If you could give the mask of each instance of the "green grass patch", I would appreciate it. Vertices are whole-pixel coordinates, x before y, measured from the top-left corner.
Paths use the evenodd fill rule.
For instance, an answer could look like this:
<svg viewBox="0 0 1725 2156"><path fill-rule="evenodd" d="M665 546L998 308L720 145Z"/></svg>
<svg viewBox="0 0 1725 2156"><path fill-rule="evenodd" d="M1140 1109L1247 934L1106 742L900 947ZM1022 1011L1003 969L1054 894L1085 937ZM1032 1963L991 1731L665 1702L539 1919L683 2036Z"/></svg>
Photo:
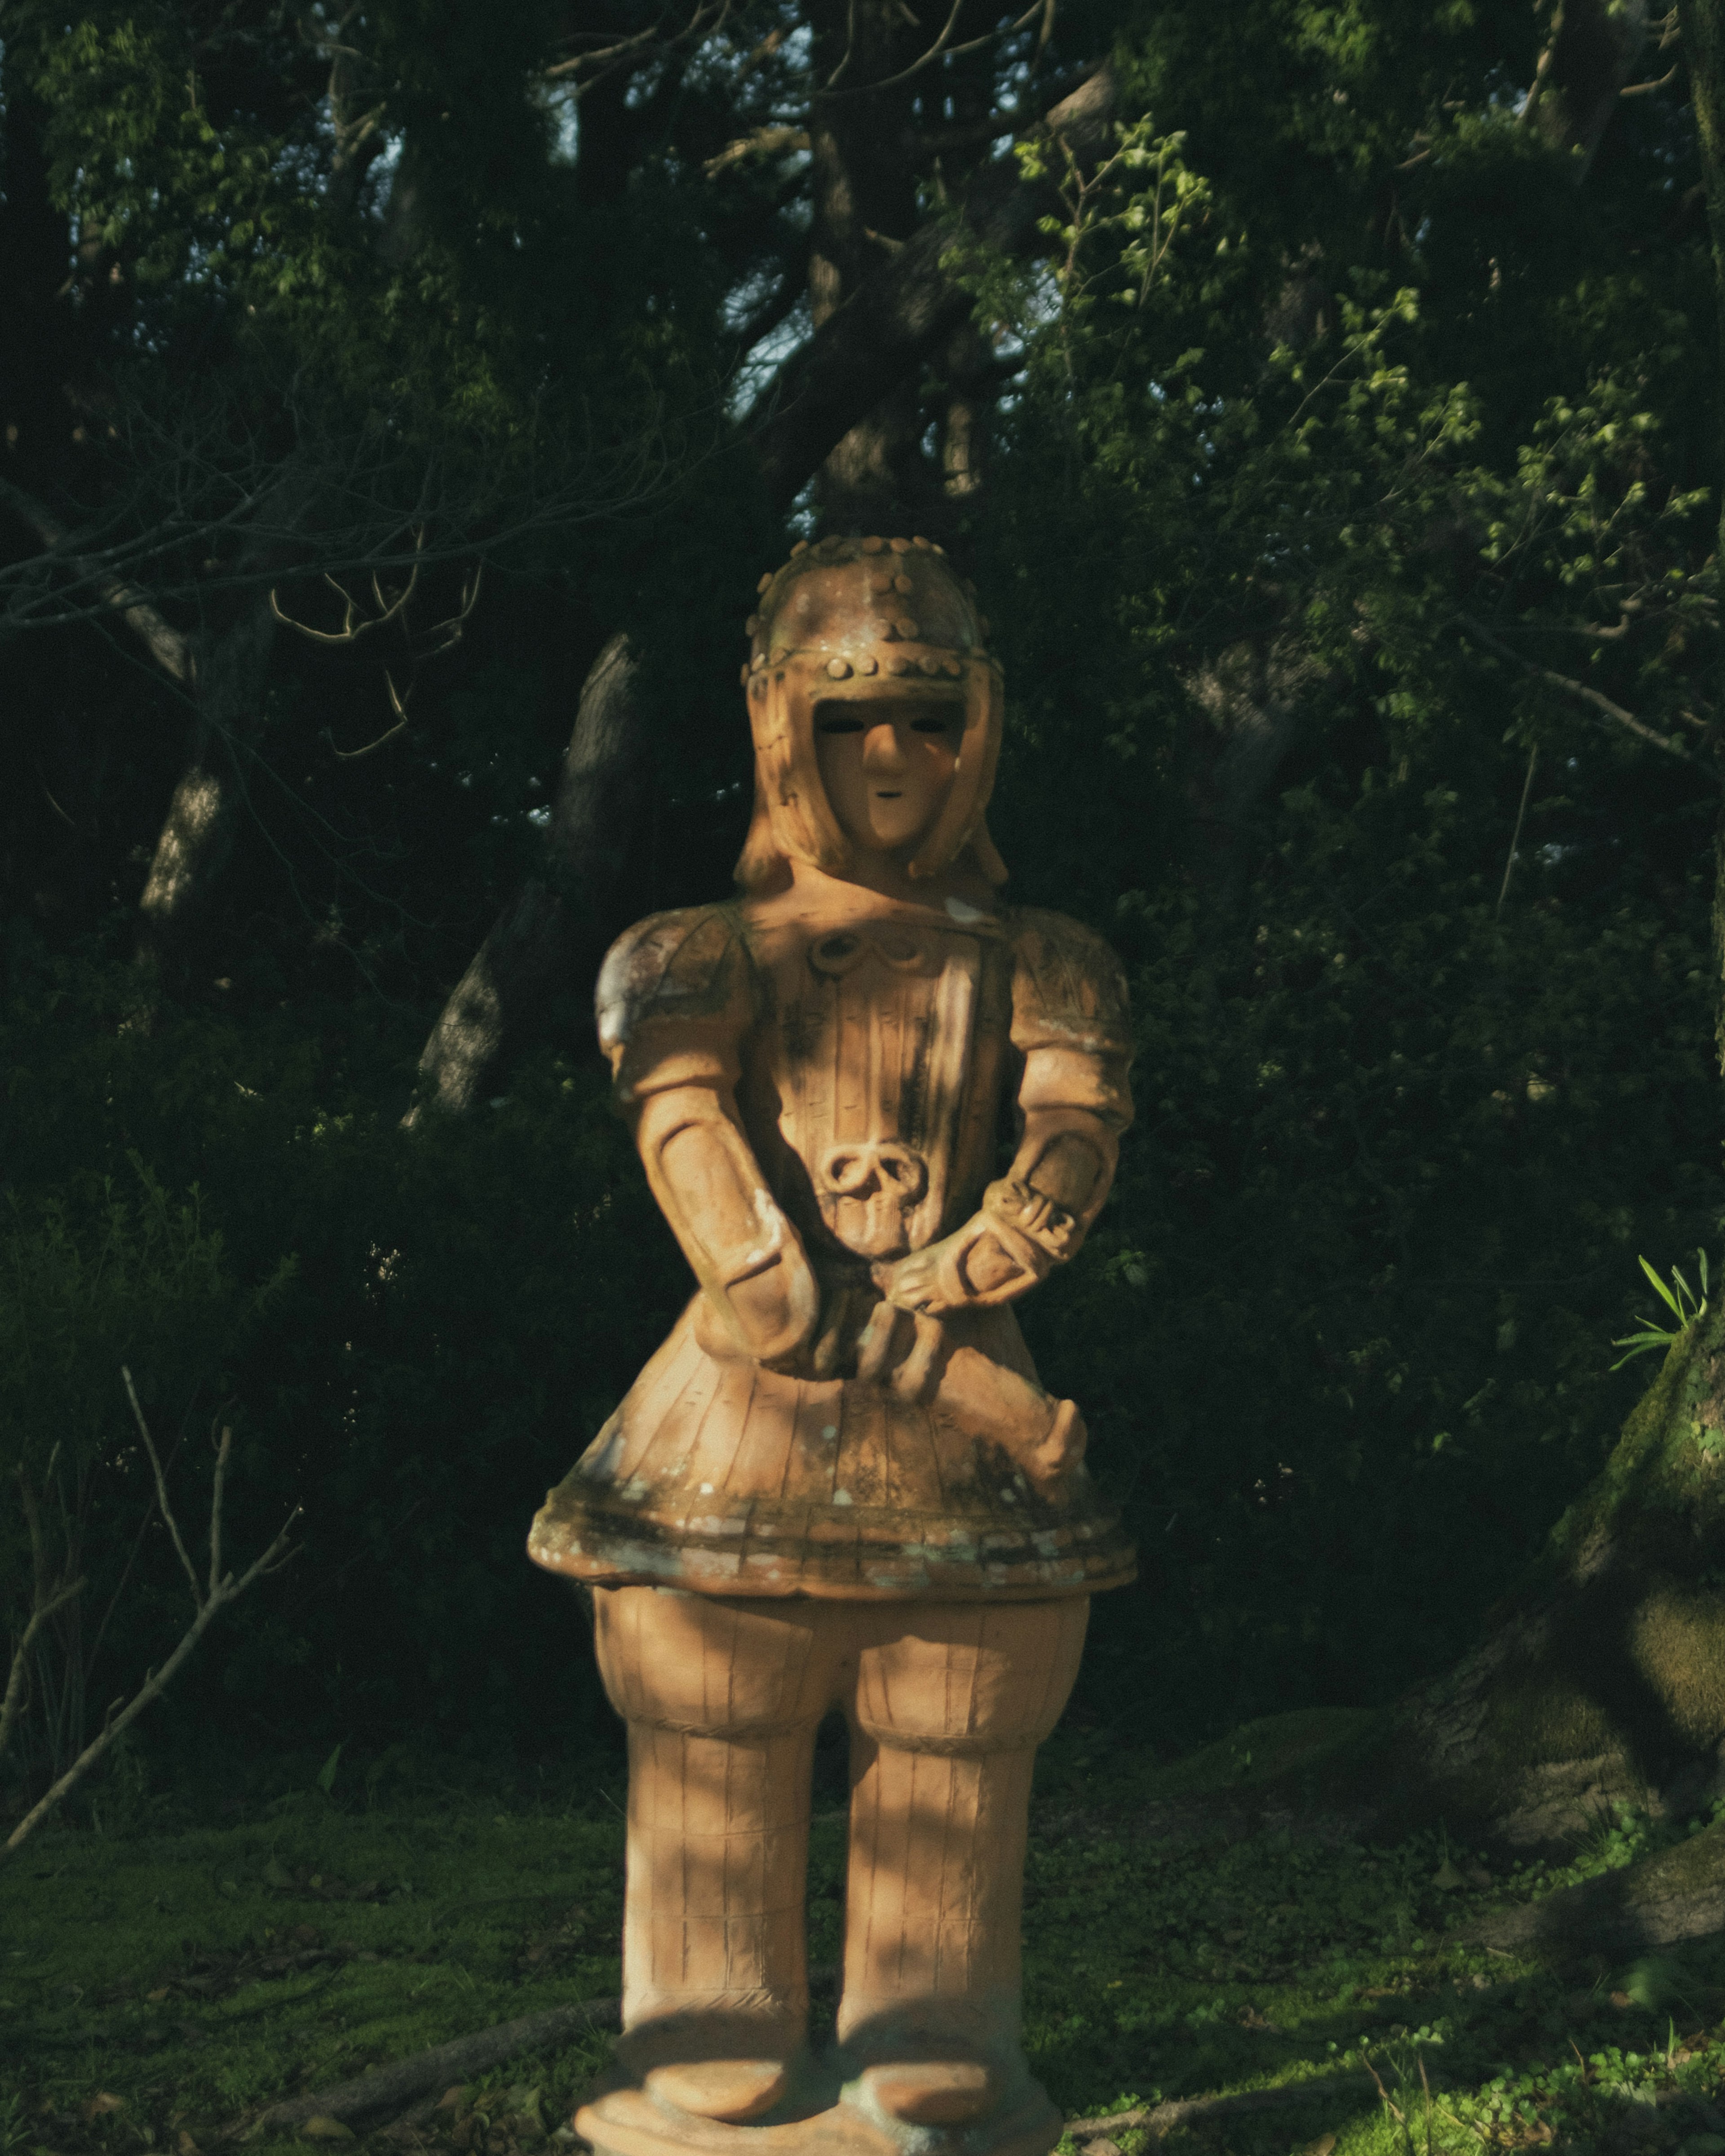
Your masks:
<svg viewBox="0 0 1725 2156"><path fill-rule="evenodd" d="M1546 2148L1656 2150L1725 2156L1725 1942L1616 1966L1598 1958L1492 1953L1458 1937L1491 1910L1517 1905L1673 1842L1680 1831L1624 1817L1568 1864L1506 1867L1427 1835L1386 1849L1272 1830L1233 1842L1153 1839L1122 1809L1106 1817L1049 1810L1034 1834L1026 1878L1026 2039L1034 2067L1069 2118L1190 2096L1348 2078L1319 2098L1173 2138L1252 2156L1331 2146L1350 2156ZM45 1830L0 1875L0 2156L193 2156L249 2111L514 2016L618 1989L623 1829L613 1798L454 1791L393 1809L347 1810L314 1789L275 1799L239 1823L121 1835ZM604 2057L602 2036L489 2074L423 2132L428 2145L506 2156L566 2141L568 2110ZM842 1921L843 1811L816 1819L809 1888L812 1960L836 1959ZM1353 2085L1369 2066L1384 2090Z"/></svg>

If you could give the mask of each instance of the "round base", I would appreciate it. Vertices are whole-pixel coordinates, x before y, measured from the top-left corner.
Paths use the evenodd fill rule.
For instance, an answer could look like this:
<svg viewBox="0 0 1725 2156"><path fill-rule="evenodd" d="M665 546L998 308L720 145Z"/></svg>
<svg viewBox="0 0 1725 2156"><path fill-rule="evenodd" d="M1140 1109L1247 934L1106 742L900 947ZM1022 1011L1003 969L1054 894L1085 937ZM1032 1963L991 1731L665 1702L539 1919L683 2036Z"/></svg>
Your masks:
<svg viewBox="0 0 1725 2156"><path fill-rule="evenodd" d="M597 2156L1050 2156L1063 2130L1060 2115L1040 2087L1031 2084L1017 2106L966 2124L949 2127L905 2123L895 2130L874 2123L842 2102L804 2118L765 2125L730 2124L668 2110L639 2089L619 2090L582 2107L573 2119L574 2130L592 2145Z"/></svg>

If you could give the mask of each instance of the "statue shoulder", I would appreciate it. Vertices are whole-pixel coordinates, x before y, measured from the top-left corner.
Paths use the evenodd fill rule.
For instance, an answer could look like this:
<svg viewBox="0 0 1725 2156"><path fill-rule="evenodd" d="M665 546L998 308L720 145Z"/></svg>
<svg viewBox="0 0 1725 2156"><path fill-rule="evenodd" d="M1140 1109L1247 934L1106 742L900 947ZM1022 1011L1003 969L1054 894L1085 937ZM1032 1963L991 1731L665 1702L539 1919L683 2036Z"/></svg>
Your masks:
<svg viewBox="0 0 1725 2156"><path fill-rule="evenodd" d="M600 1045L608 1055L625 1048L642 1025L658 1019L716 1019L748 1004L751 968L734 904L716 904L655 913L624 932L610 947L599 973L594 996Z"/></svg>
<svg viewBox="0 0 1725 2156"><path fill-rule="evenodd" d="M1131 1042L1128 990L1122 963L1105 940L1088 927L1062 914L1038 908L1014 908L1004 916L1014 954L1013 1038L1020 1049L1058 1043L1110 1054L1129 1053Z"/></svg>

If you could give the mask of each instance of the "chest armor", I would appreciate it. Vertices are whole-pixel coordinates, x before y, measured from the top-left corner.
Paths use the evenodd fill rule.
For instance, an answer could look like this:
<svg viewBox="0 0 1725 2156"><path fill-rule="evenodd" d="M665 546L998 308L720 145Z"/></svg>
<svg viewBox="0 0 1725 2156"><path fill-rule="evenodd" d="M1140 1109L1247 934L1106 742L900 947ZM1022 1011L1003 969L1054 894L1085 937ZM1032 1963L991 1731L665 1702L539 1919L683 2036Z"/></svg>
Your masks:
<svg viewBox="0 0 1725 2156"><path fill-rule="evenodd" d="M771 1007L746 1047L738 1108L774 1194L816 1253L882 1260L928 1245L968 1216L990 1175L1010 1050L1012 948L993 920L964 926L886 919L821 930L806 924L749 936L757 983Z"/></svg>

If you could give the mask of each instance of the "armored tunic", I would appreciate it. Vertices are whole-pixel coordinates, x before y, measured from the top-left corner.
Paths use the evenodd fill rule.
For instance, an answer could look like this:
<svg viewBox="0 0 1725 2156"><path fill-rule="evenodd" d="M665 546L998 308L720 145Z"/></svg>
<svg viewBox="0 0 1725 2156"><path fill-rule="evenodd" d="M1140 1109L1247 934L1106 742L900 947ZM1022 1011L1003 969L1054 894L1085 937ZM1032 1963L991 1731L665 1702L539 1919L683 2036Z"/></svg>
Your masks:
<svg viewBox="0 0 1725 2156"><path fill-rule="evenodd" d="M879 1301L879 1265L930 1246L973 1214L993 1173L1006 1106L1083 1111L1117 1132L1131 1121L1126 990L1117 960L1098 937L1064 916L1042 911L911 904L871 896L836 921L742 901L652 916L614 946L599 980L599 1026L624 1106L649 1086L708 1086L734 1106L772 1197L800 1235L828 1310ZM696 1296L597 1439L535 1519L528 1549L544 1568L597 1584L654 1583L721 1594L893 1599L1040 1598L1091 1593L1132 1578L1133 1553L1084 1471L1082 1419L1044 1392L1009 1306L959 1309L939 1322L926 1382L911 1389L856 1375L855 1342L786 1369L716 1348ZM1063 1466L1054 1478L1026 1470L1027 1449L1054 1424L1060 1430Z"/></svg>

